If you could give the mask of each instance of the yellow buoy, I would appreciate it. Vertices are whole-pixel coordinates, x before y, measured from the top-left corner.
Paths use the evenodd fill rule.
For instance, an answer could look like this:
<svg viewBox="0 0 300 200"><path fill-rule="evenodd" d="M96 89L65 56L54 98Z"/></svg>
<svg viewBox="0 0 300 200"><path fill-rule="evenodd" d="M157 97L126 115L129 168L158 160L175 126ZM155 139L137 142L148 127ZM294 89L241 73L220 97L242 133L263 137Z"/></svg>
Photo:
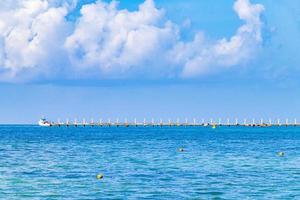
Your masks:
<svg viewBox="0 0 300 200"><path fill-rule="evenodd" d="M179 152L184 152L184 149L183 148L179 148Z"/></svg>
<svg viewBox="0 0 300 200"><path fill-rule="evenodd" d="M278 156L282 157L286 154L283 152L278 152L278 154L277 152Z"/></svg>
<svg viewBox="0 0 300 200"><path fill-rule="evenodd" d="M95 177L99 180L100 180L104 178L103 174L99 174Z"/></svg>
<svg viewBox="0 0 300 200"><path fill-rule="evenodd" d="M216 125L214 125L213 124L212 129L216 129Z"/></svg>

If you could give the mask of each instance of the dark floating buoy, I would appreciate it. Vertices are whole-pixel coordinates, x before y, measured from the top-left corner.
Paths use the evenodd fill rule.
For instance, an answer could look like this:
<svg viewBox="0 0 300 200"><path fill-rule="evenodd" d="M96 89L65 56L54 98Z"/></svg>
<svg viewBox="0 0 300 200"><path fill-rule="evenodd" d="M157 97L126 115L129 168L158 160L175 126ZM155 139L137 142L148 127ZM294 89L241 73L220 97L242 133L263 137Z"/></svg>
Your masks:
<svg viewBox="0 0 300 200"><path fill-rule="evenodd" d="M280 157L282 157L286 154L283 152L279 152L276 154Z"/></svg>
<svg viewBox="0 0 300 200"><path fill-rule="evenodd" d="M184 148L179 148L179 150L178 148L179 152L184 152Z"/></svg>
<svg viewBox="0 0 300 200"><path fill-rule="evenodd" d="M103 174L97 174L96 178L99 180L103 179L104 178Z"/></svg>

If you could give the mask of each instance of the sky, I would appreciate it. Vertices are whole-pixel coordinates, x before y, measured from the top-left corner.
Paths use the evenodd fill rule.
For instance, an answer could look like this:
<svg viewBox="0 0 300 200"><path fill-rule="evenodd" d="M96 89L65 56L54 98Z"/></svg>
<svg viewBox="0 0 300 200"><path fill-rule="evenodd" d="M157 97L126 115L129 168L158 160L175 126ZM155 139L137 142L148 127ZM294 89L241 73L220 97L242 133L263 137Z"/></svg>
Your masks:
<svg viewBox="0 0 300 200"><path fill-rule="evenodd" d="M245 119L288 119L300 118L299 58L300 40L300 2L296 0L249 0L200 1L196 0L123 0L117 1L91 0L2 0L0 6L0 123L35 123L41 116L53 121L81 119L125 120L142 119L168 120L203 119Z"/></svg>

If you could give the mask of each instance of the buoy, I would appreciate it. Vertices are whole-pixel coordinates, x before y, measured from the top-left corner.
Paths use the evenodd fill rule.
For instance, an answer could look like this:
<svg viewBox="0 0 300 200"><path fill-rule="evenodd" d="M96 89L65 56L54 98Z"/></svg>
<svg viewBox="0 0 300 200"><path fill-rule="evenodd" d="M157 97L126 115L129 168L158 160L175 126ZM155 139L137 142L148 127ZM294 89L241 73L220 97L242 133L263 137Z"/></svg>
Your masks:
<svg viewBox="0 0 300 200"><path fill-rule="evenodd" d="M104 178L103 174L99 174L95 177L99 180L100 180Z"/></svg>
<svg viewBox="0 0 300 200"><path fill-rule="evenodd" d="M183 148L179 148L179 152L184 152L184 149Z"/></svg>
<svg viewBox="0 0 300 200"><path fill-rule="evenodd" d="M216 129L216 125L214 125L213 124L212 129Z"/></svg>
<svg viewBox="0 0 300 200"><path fill-rule="evenodd" d="M286 154L284 152L278 152L278 156L282 157Z"/></svg>

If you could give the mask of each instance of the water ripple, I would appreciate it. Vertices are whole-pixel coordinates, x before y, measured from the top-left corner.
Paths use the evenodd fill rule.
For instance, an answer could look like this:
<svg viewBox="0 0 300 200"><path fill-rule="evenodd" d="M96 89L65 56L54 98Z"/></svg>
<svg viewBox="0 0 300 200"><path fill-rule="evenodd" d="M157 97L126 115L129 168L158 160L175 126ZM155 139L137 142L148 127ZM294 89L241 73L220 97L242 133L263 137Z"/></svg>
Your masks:
<svg viewBox="0 0 300 200"><path fill-rule="evenodd" d="M300 129L295 127L289 128L218 128L214 130L210 128L195 128L191 127L181 128L138 128L134 127L126 128L43 128L32 126L0 126L0 199L166 199L300 199ZM104 174L104 178L100 180L95 179L98 173ZM285 151L285 157L276 156L279 151ZM179 152L177 148L184 148L185 152Z"/></svg>

